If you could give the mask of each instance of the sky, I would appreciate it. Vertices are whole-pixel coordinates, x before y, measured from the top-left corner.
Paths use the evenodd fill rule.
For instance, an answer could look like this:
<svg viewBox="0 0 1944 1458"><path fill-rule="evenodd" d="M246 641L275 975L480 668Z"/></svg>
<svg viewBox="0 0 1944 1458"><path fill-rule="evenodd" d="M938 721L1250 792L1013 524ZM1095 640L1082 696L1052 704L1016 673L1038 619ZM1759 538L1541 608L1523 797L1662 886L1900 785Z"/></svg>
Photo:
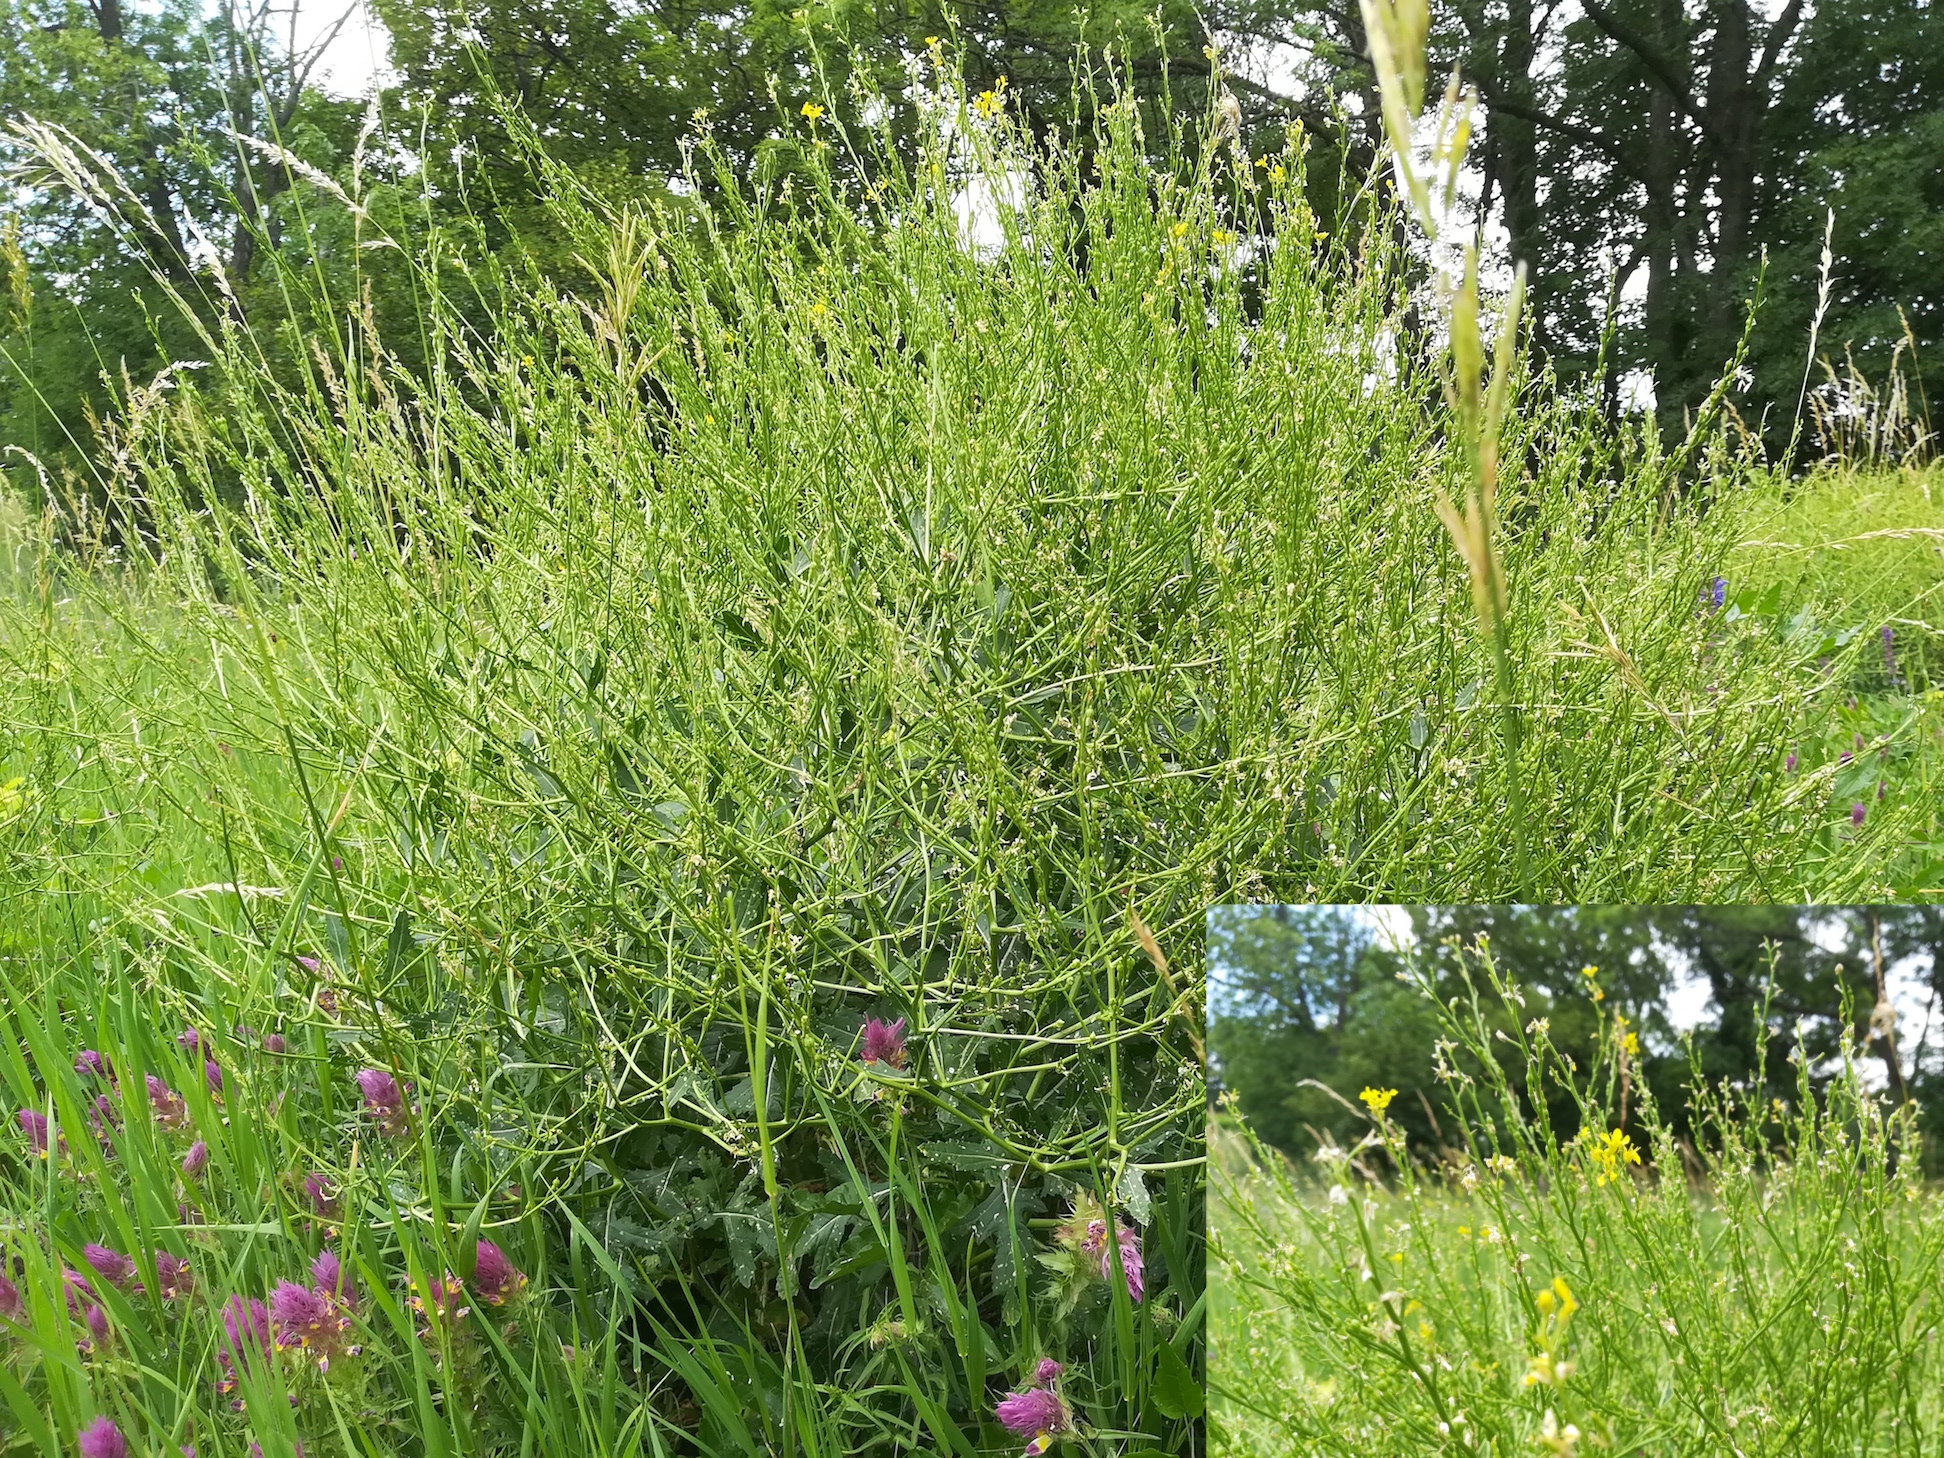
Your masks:
<svg viewBox="0 0 1944 1458"><path fill-rule="evenodd" d="M388 78L388 37L364 0L346 0L342 3L298 4L296 38L299 50L310 46L340 18L347 17L344 25L328 47L316 73L316 80L325 91L340 97L360 97Z"/></svg>

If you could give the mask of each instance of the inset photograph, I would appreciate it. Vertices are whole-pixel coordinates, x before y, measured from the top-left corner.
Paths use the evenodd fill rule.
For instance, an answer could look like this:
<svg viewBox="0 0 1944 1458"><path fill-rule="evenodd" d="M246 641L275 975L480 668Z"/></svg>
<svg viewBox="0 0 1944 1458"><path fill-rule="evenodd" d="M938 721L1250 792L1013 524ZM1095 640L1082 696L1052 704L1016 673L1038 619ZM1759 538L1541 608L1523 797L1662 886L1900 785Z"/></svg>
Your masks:
<svg viewBox="0 0 1944 1458"><path fill-rule="evenodd" d="M1208 917L1210 1119L1208 1441L1211 1455L1681 1455L1920 1454L1944 1441L1944 1367L1937 1344L1944 1237L1937 1133L1944 1120L1944 908L1882 906L1247 906L1215 907Z"/></svg>

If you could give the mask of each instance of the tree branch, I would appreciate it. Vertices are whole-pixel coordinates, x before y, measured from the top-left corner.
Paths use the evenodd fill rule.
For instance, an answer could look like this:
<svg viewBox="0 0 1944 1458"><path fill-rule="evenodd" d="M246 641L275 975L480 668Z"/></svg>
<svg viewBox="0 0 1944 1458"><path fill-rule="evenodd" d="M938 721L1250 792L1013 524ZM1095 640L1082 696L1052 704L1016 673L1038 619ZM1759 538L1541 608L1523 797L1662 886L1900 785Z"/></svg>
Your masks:
<svg viewBox="0 0 1944 1458"><path fill-rule="evenodd" d="M1617 17L1598 0L1582 0L1582 8L1601 31L1639 57L1652 75L1668 93L1682 113L1699 128L1713 146L1719 149L1725 144L1696 101L1688 84L1684 82L1667 57L1645 37Z"/></svg>
<svg viewBox="0 0 1944 1458"><path fill-rule="evenodd" d="M1803 6L1802 0L1790 0L1783 12L1770 27L1768 39L1756 69L1754 80L1757 86L1764 85L1780 58L1781 52L1801 22Z"/></svg>

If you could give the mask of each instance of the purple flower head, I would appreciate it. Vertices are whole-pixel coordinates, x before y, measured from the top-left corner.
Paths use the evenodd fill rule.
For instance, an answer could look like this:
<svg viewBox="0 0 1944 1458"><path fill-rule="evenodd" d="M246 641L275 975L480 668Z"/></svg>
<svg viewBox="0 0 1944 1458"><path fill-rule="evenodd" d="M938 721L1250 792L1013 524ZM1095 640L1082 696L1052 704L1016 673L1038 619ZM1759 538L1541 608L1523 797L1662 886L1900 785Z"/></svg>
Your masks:
<svg viewBox="0 0 1944 1458"><path fill-rule="evenodd" d="M312 974L319 974L322 964L318 958L305 955L298 955L295 960L304 968Z"/></svg>
<svg viewBox="0 0 1944 1458"><path fill-rule="evenodd" d="M157 1274L158 1295L165 1301L188 1296L193 1284L188 1262L165 1251L155 1251L154 1258Z"/></svg>
<svg viewBox="0 0 1944 1458"><path fill-rule="evenodd" d="M1785 761L1785 772L1792 773L1798 768L1799 758L1798 753L1792 750L1787 757Z"/></svg>
<svg viewBox="0 0 1944 1458"><path fill-rule="evenodd" d="M901 1018L888 1025L878 1018L871 1018L862 1026L860 1060L867 1065L882 1062L896 1069L904 1069L907 1055L903 1034L907 1023Z"/></svg>
<svg viewBox="0 0 1944 1458"><path fill-rule="evenodd" d="M1851 751L1845 750L1839 754L1839 764L1847 764L1852 762L1854 756Z"/></svg>
<svg viewBox="0 0 1944 1458"><path fill-rule="evenodd" d="M63 1278L66 1288L67 1304L71 1312L78 1309L78 1301L82 1298L92 1301L95 1295L93 1288L86 1278L71 1269L63 1268Z"/></svg>
<svg viewBox="0 0 1944 1458"><path fill-rule="evenodd" d="M464 1288L451 1274L447 1274L442 1280L424 1285L415 1283L409 1305L426 1321L417 1334L424 1340L433 1340L441 1329L458 1336L457 1326L470 1312L470 1307L464 1304Z"/></svg>
<svg viewBox="0 0 1944 1458"><path fill-rule="evenodd" d="M106 1416L101 1416L77 1434L77 1444L81 1458L128 1458L130 1450L127 1441L115 1423Z"/></svg>
<svg viewBox="0 0 1944 1458"><path fill-rule="evenodd" d="M24 1322L25 1304L16 1286L5 1275L0 1275L0 1318L16 1322Z"/></svg>
<svg viewBox="0 0 1944 1458"><path fill-rule="evenodd" d="M327 1249L320 1252L309 1269L319 1289L347 1307L355 1302L356 1292L335 1253Z"/></svg>
<svg viewBox="0 0 1944 1458"><path fill-rule="evenodd" d="M181 1096L173 1091L155 1074L146 1075L146 1083L152 1110L158 1124L168 1129L179 1131L187 1128L191 1122L186 1102Z"/></svg>
<svg viewBox="0 0 1944 1458"><path fill-rule="evenodd" d="M90 1304L83 1310L83 1320L90 1334L90 1340L93 1348L99 1348L107 1345L111 1334L108 1316L100 1306Z"/></svg>
<svg viewBox="0 0 1944 1458"><path fill-rule="evenodd" d="M1035 1386L1008 1395L996 1405L995 1415L1000 1423L1018 1436L1030 1439L1025 1452L1029 1455L1043 1454L1050 1447L1052 1436L1071 1429L1071 1420L1064 1400L1049 1388Z"/></svg>
<svg viewBox="0 0 1944 1458"><path fill-rule="evenodd" d="M176 1041L179 1048L192 1055L197 1053L201 1046L200 1036L196 1029L192 1027L185 1029L177 1035Z"/></svg>
<svg viewBox="0 0 1944 1458"><path fill-rule="evenodd" d="M1103 1252L1102 1277L1111 1281L1114 1257L1117 1252L1131 1301L1138 1304L1144 1297L1144 1266L1137 1230L1124 1226L1117 1226L1116 1249Z"/></svg>
<svg viewBox="0 0 1944 1458"><path fill-rule="evenodd" d="M314 1213L323 1219L334 1220L340 1216L340 1207L336 1195L336 1188L326 1175L314 1172L304 1177L303 1187Z"/></svg>
<svg viewBox="0 0 1944 1458"><path fill-rule="evenodd" d="M81 1052L77 1057L74 1064L76 1072L84 1077L94 1077L112 1081L114 1077L111 1064L99 1051L88 1049Z"/></svg>
<svg viewBox="0 0 1944 1458"><path fill-rule="evenodd" d="M269 1310L279 1347L309 1346L322 1339L333 1320L328 1302L322 1293L289 1281L279 1282L270 1295Z"/></svg>
<svg viewBox="0 0 1944 1458"><path fill-rule="evenodd" d="M391 1073L380 1069L367 1068L354 1075L365 1100L366 1111L379 1125L386 1137L400 1137L410 1132L410 1111L406 1105L404 1094L397 1080Z"/></svg>
<svg viewBox="0 0 1944 1458"><path fill-rule="evenodd" d="M472 1280L473 1289L480 1298L494 1305L502 1305L519 1295L527 1285L527 1277L515 1268L496 1244L487 1240L480 1240L476 1247L476 1257Z"/></svg>
<svg viewBox="0 0 1944 1458"><path fill-rule="evenodd" d="M1724 577L1716 576L1712 581L1708 594L1713 608L1718 609L1724 605L1728 584Z"/></svg>
<svg viewBox="0 0 1944 1458"><path fill-rule="evenodd" d="M130 1258L99 1244L91 1243L84 1246L83 1255L89 1266L104 1280L117 1287L126 1287L134 1278L137 1273L136 1265Z"/></svg>
<svg viewBox="0 0 1944 1458"><path fill-rule="evenodd" d="M110 1132L119 1129L117 1111L113 1102L106 1094L98 1095L88 1107L87 1114L90 1125L97 1137L104 1145L108 1143Z"/></svg>
<svg viewBox="0 0 1944 1458"><path fill-rule="evenodd" d="M270 1033L263 1037L261 1046L266 1053L281 1054L287 1052L287 1045L285 1037L278 1033Z"/></svg>
<svg viewBox="0 0 1944 1458"><path fill-rule="evenodd" d="M211 1060L205 1063L205 1077L212 1095L220 1095L223 1091L224 1083L222 1070L215 1061Z"/></svg>
<svg viewBox="0 0 1944 1458"><path fill-rule="evenodd" d="M181 1161L181 1167L184 1175L192 1179L200 1178L206 1169L209 1161L209 1151L205 1140L198 1139L191 1146Z"/></svg>
<svg viewBox="0 0 1944 1458"><path fill-rule="evenodd" d="M1867 814L1866 806L1861 800L1853 803L1850 817L1854 828L1859 828L1864 824Z"/></svg>
<svg viewBox="0 0 1944 1458"><path fill-rule="evenodd" d="M18 1113L17 1119L33 1150L45 1156L49 1150L50 1125L46 1116L38 1111L23 1107Z"/></svg>
<svg viewBox="0 0 1944 1458"><path fill-rule="evenodd" d="M1036 1366L1034 1381L1034 1385L1040 1387L1050 1387L1063 1371L1063 1365L1050 1358L1042 1358Z"/></svg>
<svg viewBox="0 0 1944 1458"><path fill-rule="evenodd" d="M262 1301L232 1295L222 1309L222 1320L225 1336L217 1354L227 1371L233 1364L257 1355L267 1358L272 1351L272 1337L267 1309Z"/></svg>

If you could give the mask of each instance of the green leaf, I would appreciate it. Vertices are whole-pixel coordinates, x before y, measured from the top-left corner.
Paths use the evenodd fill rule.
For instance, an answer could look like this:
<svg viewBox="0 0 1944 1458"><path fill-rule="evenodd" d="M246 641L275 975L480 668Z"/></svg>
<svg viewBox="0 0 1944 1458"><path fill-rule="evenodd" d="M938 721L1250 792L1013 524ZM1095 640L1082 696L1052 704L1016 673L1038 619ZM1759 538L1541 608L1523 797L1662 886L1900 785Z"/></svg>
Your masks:
<svg viewBox="0 0 1944 1458"><path fill-rule="evenodd" d="M1156 1364L1151 1394L1154 1406L1166 1416L1179 1420L1192 1420L1200 1417L1204 1407L1204 1394L1186 1364L1170 1345L1164 1342L1156 1348Z"/></svg>

